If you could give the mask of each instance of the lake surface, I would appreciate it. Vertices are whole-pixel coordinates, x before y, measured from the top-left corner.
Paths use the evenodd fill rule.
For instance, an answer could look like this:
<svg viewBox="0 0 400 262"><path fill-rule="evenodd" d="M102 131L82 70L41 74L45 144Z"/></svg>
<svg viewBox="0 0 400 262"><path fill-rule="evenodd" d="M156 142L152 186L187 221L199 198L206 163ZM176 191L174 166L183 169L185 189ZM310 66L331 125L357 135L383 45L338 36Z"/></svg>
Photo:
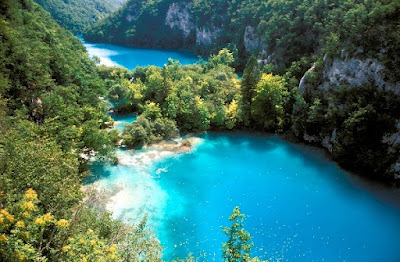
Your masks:
<svg viewBox="0 0 400 262"><path fill-rule="evenodd" d="M201 261L221 261L221 244L227 240L220 228L229 224L228 218L236 205L246 214L245 228L251 233L255 245L251 254L273 261L400 261L400 224L399 193L380 186L366 183L342 170L325 156L322 150L287 142L276 136L260 136L248 134L207 134L200 137L198 144L192 152L178 155L163 154L161 150L147 149L139 151L118 150L119 157L131 159L124 164L96 167L92 171L100 177L93 185L109 189L114 192L107 207L115 216L135 224L145 215L149 214L149 223L165 247L164 257L167 261L176 256L185 257L190 251Z"/></svg>
<svg viewBox="0 0 400 262"><path fill-rule="evenodd" d="M181 64L195 64L199 59L193 52L181 50L167 50L155 49L137 48L118 45L105 43L93 43L84 40L82 36L77 36L82 42L91 57L96 56L100 58L100 64L108 66L122 66L131 69L135 68L137 66L144 66L153 65L162 67L163 65L167 63L169 58L180 61Z"/></svg>

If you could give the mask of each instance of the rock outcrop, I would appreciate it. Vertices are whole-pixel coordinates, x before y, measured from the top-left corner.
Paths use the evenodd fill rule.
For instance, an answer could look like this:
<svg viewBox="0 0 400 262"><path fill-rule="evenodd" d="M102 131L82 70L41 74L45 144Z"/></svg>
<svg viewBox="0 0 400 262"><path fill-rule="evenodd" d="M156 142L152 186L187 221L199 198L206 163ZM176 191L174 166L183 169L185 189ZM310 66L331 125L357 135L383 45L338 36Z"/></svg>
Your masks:
<svg viewBox="0 0 400 262"><path fill-rule="evenodd" d="M260 49L262 46L262 42L257 35L254 28L251 26L246 26L243 38L244 42L244 45L247 52L251 52L255 50Z"/></svg>
<svg viewBox="0 0 400 262"><path fill-rule="evenodd" d="M346 55L342 55L341 57L332 59L325 56L324 59L324 64L322 72L322 84L317 87L318 90L325 91L337 88L340 86L361 86L365 84L372 84L381 90L390 91L400 96L400 82L394 83L385 81L384 76L385 75L384 71L385 67L376 59L372 58L367 58L363 59L359 58L351 57L350 58ZM309 87L308 82L308 74L315 71L315 65L313 65L302 78L299 85L299 91L302 93L306 92Z"/></svg>
<svg viewBox="0 0 400 262"><path fill-rule="evenodd" d="M168 12L167 10L165 21L165 25L169 26L172 29L174 29L182 31L184 37L188 37L195 27L194 26L191 15L191 4L187 3L172 3L169 7Z"/></svg>
<svg viewBox="0 0 400 262"><path fill-rule="evenodd" d="M221 28L213 27L209 28L203 27L201 28L196 28L196 45L208 46L211 45L218 36L218 35L222 30Z"/></svg>

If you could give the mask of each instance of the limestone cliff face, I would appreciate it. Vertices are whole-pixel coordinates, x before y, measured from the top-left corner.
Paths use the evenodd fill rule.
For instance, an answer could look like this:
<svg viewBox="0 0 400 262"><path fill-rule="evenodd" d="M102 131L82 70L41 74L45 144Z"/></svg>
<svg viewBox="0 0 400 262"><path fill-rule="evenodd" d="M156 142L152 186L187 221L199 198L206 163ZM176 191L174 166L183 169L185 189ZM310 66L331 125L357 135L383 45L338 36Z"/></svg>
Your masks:
<svg viewBox="0 0 400 262"><path fill-rule="evenodd" d="M186 41L194 34L195 39L194 43L198 46L205 46L203 47L211 46L218 37L219 33L223 31L223 28L214 26L215 25L203 26L201 27L196 25L193 20L192 11L192 4L187 2L180 3L176 2L170 4L165 16L165 25L171 29L180 32L183 36Z"/></svg>
<svg viewBox="0 0 400 262"><path fill-rule="evenodd" d="M213 26L208 28L204 27L200 28L196 28L196 45L203 46L210 46L215 40L223 29L216 27Z"/></svg>
<svg viewBox="0 0 400 262"><path fill-rule="evenodd" d="M254 28L251 26L246 26L243 38L244 42L244 45L247 52L252 52L258 49L262 48L263 44L259 37L257 35Z"/></svg>
<svg viewBox="0 0 400 262"><path fill-rule="evenodd" d="M368 83L371 83L381 90L390 91L400 96L400 82L395 83L389 82L384 80L384 67L377 59L369 58L364 59L349 57L342 55L342 57L332 59L325 57L324 60L324 66L322 76L322 84L317 87L318 90L325 91L337 88L340 86L361 86ZM307 84L307 73L314 72L316 67L312 66L302 78L299 85L299 91L303 93L306 92L309 87Z"/></svg>
<svg viewBox="0 0 400 262"><path fill-rule="evenodd" d="M315 64L307 71L301 79L299 85L299 91L303 94L311 94L318 92L323 95L327 95L330 91L334 91L341 87L360 87L371 84L380 90L387 92L387 96L400 96L400 82L395 83L385 80L385 68L377 59L371 58L348 57L346 54L333 59L325 57L323 61L323 68L317 69ZM301 138L308 143L319 144L327 149L331 154L333 151L337 142L336 132L339 130L335 129L330 131L312 136L306 133ZM397 131L392 131L385 134L380 141L388 146L388 154L396 154L400 148L400 118L396 125ZM396 179L400 180L400 156L390 167L387 171L388 174ZM320 79L319 83L316 87L311 80L310 73L316 73ZM338 111L344 110L343 105L337 104Z"/></svg>
<svg viewBox="0 0 400 262"><path fill-rule="evenodd" d="M399 119L396 126L397 130L396 132L390 133L385 134L382 139L382 143L388 144L389 146L388 153L392 153L397 151L394 151L399 148L400 148L400 119ZM396 179L400 180L400 156L399 156L396 162L392 164L390 168L389 167L389 172L393 174L395 178Z"/></svg>
<svg viewBox="0 0 400 262"><path fill-rule="evenodd" d="M165 25L169 26L172 29L180 30L186 39L195 28L194 24L192 20L191 11L191 6L193 6L189 3L171 3L166 14L165 21Z"/></svg>

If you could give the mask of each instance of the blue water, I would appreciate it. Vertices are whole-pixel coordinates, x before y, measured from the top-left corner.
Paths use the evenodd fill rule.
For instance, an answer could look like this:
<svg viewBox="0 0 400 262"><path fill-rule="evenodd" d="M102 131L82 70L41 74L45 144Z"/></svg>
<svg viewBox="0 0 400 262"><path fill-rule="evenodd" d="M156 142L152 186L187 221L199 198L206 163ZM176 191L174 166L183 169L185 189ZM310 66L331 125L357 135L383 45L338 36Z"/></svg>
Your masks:
<svg viewBox="0 0 400 262"><path fill-rule="evenodd" d="M120 131L124 131L123 130L126 124L130 124L134 122L137 118L137 115L132 113L133 114L121 114L109 113L109 114L113 119L116 123L115 128Z"/></svg>
<svg viewBox="0 0 400 262"><path fill-rule="evenodd" d="M90 56L96 56L100 58L100 63L109 66L122 66L131 69L135 68L137 66L144 66L153 65L162 67L163 65L167 63L169 58L180 61L181 64L195 64L199 59L193 52L181 50L170 50L152 49L128 47L119 45L102 43L94 43L86 41L80 36L78 36L86 48Z"/></svg>
<svg viewBox="0 0 400 262"><path fill-rule="evenodd" d="M141 219L145 212L149 214L149 223L165 247L164 257L167 261L176 256L185 257L190 251L201 261L221 260L221 245L226 239L221 230L221 226L229 225L228 218L235 206L239 206L246 215L245 227L252 235L255 245L251 254L273 261L400 261L400 224L399 193L375 184L366 182L340 169L336 164L325 157L323 151L305 146L292 144L283 140L276 136L259 136L247 134L210 134L202 136L203 141L193 152L150 162L140 161L138 166L113 165L104 167L101 171L103 178L98 180L108 187L126 186L110 208L116 217Z"/></svg>

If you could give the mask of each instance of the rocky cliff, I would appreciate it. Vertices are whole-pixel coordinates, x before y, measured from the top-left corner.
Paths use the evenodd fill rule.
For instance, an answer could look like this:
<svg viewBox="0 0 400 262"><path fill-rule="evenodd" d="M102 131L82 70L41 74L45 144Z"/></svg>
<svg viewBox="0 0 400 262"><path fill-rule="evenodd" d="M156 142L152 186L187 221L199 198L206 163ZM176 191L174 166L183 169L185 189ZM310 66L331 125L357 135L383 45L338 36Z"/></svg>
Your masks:
<svg viewBox="0 0 400 262"><path fill-rule="evenodd" d="M322 101L326 101L335 107L336 114L348 115L351 107L360 104L373 104L372 100L376 100L386 104L386 108L379 111L386 113L394 109L388 101L394 101L396 108L400 100L400 82L393 82L387 79L386 75L387 69L375 58L365 58L355 55L351 56L347 54L343 53L340 57L332 58L325 56L322 64L319 69L315 63L304 75L300 81L298 89L304 97L308 97L309 101L319 99ZM379 154L391 159L386 165L384 172L386 176L400 181L400 121L398 113L392 112L389 116L395 119L387 126L377 126L377 132L381 135L374 141L365 141L365 143L375 142L377 152L381 150ZM346 131L346 122L337 122L333 125L326 124L330 120L325 118L325 123L320 123L321 129L318 133L308 134L306 130L302 135L302 139L307 143L318 144L324 147L334 155L337 150L344 151L341 139L346 139L347 137L337 135ZM355 97L349 101L339 95L344 92L352 95L353 89L361 95ZM378 119L388 117L382 114L377 113L374 117L375 118L367 121L374 121ZM369 101L362 103L356 99ZM362 136L361 131L358 131L360 136ZM369 152L364 152L366 157ZM380 107L375 105L373 109ZM365 88L365 92L361 91Z"/></svg>

